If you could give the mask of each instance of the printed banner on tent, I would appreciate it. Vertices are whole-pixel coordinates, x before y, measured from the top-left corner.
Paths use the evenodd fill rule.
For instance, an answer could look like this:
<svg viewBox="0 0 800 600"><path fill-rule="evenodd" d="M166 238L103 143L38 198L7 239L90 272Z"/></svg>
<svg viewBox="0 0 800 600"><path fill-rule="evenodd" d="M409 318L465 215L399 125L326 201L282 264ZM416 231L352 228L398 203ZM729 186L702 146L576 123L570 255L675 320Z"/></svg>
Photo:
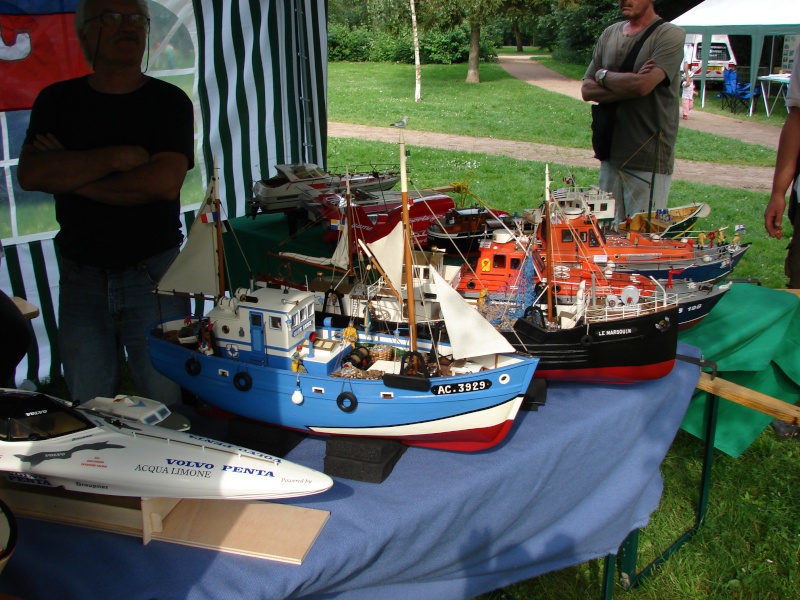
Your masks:
<svg viewBox="0 0 800 600"><path fill-rule="evenodd" d="M74 11L78 0L64 1L13 0L0 3L0 79L3 83L3 92L0 96L0 111L26 110L31 108L36 97L41 89L54 82L83 75L90 72L80 48L74 26Z"/></svg>

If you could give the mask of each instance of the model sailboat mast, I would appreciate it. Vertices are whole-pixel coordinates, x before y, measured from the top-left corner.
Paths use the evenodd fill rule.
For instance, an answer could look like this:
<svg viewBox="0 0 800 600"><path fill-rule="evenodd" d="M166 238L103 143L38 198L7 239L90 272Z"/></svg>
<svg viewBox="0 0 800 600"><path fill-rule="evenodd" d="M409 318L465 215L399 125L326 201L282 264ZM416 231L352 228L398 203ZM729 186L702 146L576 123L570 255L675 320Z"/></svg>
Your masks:
<svg viewBox="0 0 800 600"><path fill-rule="evenodd" d="M545 192L546 222L546 272L547 284L546 289L547 311L547 320L549 324L555 321L552 299L553 298L554 270L553 259L552 220L554 217L554 203L551 195L550 186L549 165L545 165L546 188Z"/></svg>
<svg viewBox="0 0 800 600"><path fill-rule="evenodd" d="M399 129L400 171L401 181L402 218L404 233L404 264L407 295L407 307L409 327L410 347L412 352L417 350L417 344L414 291L413 280L413 269L410 243L413 233L409 222L408 191L406 157L404 135L405 119L395 124Z"/></svg>

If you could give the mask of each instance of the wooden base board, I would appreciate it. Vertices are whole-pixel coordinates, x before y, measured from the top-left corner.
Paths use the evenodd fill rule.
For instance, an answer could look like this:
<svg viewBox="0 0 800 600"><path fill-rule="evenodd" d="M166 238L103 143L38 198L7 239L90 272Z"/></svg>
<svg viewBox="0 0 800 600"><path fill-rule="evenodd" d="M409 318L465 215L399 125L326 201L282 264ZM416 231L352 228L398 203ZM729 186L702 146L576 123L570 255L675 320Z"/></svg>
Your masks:
<svg viewBox="0 0 800 600"><path fill-rule="evenodd" d="M308 553L329 517L328 511L257 501L233 500L190 500L186 499L117 497L16 484L0 479L0 495L15 515L140 537L146 545L152 539L300 565Z"/></svg>

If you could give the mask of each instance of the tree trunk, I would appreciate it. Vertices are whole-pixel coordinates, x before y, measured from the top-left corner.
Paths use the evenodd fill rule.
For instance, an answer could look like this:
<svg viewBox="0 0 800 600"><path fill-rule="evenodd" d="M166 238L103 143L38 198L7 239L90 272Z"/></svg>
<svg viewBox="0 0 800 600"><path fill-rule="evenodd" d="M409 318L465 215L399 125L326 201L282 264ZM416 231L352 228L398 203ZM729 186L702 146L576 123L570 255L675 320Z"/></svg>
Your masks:
<svg viewBox="0 0 800 600"><path fill-rule="evenodd" d="M413 42L415 66L415 102L421 102L421 66L419 44L415 4L415 0L410 0L410 6L412 21Z"/></svg>
<svg viewBox="0 0 800 600"><path fill-rule="evenodd" d="M521 32L519 28L518 21L514 19L513 24L513 30L516 42L516 48L517 52L523 52L523 45Z"/></svg>
<svg viewBox="0 0 800 600"><path fill-rule="evenodd" d="M480 33L480 26L475 24L471 24L471 29L468 64L468 71L466 79L466 83L479 83L479 55Z"/></svg>

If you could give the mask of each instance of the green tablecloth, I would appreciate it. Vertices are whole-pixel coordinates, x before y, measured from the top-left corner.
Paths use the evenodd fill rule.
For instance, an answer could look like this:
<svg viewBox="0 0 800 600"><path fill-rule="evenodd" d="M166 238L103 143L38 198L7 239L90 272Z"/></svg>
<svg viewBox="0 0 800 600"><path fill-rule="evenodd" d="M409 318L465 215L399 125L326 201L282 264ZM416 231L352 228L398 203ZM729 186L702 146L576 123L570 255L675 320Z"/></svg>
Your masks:
<svg viewBox="0 0 800 600"><path fill-rule="evenodd" d="M679 340L700 349L705 359L716 362L719 376L746 387L793 404L800 398L800 300L793 293L766 288L751 284L740 283L734 285L707 317L694 327L680 334ZM733 457L738 457L774 418L735 403L725 401L720 404L715 442L715 447ZM698 437L703 438L703 419L707 393L698 391L694 397L682 425L683 429Z"/></svg>

